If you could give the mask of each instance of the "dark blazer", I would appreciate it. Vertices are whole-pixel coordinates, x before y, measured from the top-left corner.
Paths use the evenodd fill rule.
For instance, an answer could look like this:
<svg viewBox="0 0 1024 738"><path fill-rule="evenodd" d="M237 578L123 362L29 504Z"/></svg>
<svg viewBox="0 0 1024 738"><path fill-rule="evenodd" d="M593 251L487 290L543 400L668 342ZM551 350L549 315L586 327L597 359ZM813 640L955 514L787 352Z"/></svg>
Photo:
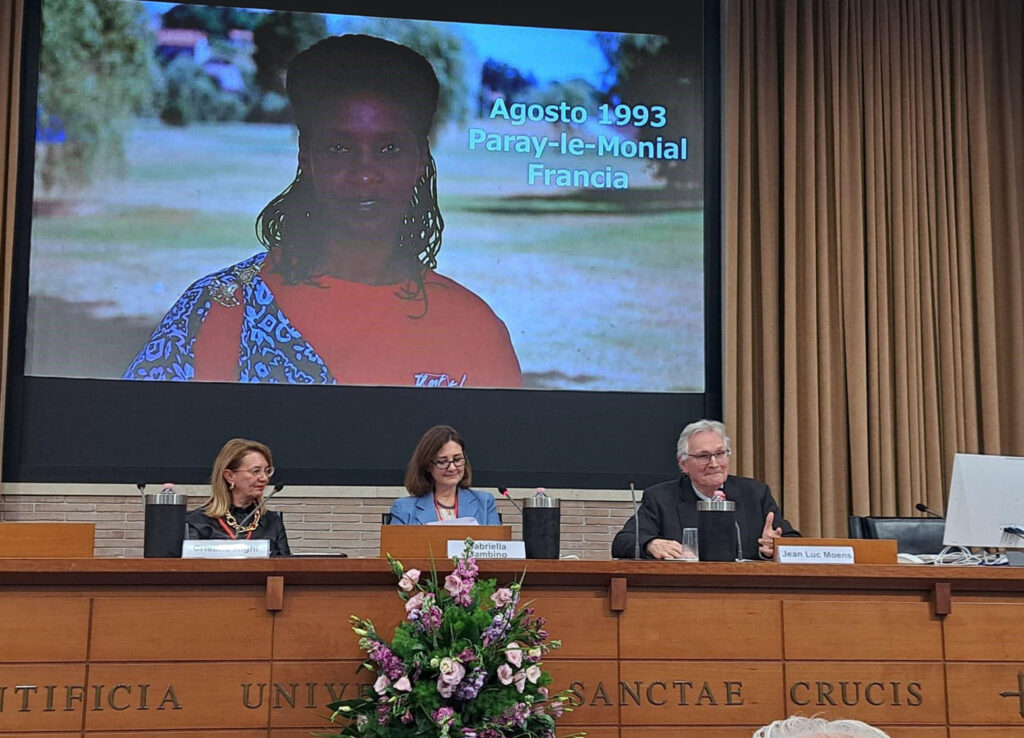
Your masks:
<svg viewBox="0 0 1024 738"><path fill-rule="evenodd" d="M646 551L646 546L652 539L659 538L679 541L684 527L698 527L696 503L699 499L694 491L689 476L681 475L678 479L657 484L645 490L638 509L641 558L652 558ZM783 536L799 536L782 514L767 485L754 479L729 475L723 487L726 497L736 503L736 519L740 529L743 558L759 560L757 541L763 530L766 516L770 511L775 513L773 527L781 527ZM616 558L633 558L635 551L635 522L632 516L615 537L612 544L612 556Z"/></svg>
<svg viewBox="0 0 1024 738"><path fill-rule="evenodd" d="M391 524L418 525L438 521L437 512L434 502L433 492L417 497L411 496L397 499L391 507ZM459 489L458 494L458 517L473 517L482 525L500 525L494 497L490 494L469 489Z"/></svg>
<svg viewBox="0 0 1024 738"><path fill-rule="evenodd" d="M252 533L251 538L259 540L266 539L270 540L270 557L291 555L281 512L263 510L258 527ZM209 517L199 509L186 514L186 524L189 540L223 539L231 539L215 518ZM239 523L251 512L252 506L245 510L232 507L231 513Z"/></svg>

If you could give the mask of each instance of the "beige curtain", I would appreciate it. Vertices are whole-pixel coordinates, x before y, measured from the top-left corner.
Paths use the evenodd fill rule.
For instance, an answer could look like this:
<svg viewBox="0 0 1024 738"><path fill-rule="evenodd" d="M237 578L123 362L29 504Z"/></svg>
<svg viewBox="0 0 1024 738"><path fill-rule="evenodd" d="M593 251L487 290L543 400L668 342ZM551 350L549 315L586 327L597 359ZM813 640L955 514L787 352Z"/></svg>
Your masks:
<svg viewBox="0 0 1024 738"><path fill-rule="evenodd" d="M6 372L9 336L10 305L11 259L13 250L19 103L20 47L23 1L19 0L0 2L0 104L3 110L0 120L0 173L3 177L0 186L0 449L3 441L3 418L6 394Z"/></svg>
<svg viewBox="0 0 1024 738"><path fill-rule="evenodd" d="M785 514L807 535L844 535L848 514L911 515L918 501L942 511L954 452L1024 455L1024 162L1024 5L1017 0L729 0L726 21L725 163L725 417L735 436L737 472L766 479L783 499Z"/></svg>

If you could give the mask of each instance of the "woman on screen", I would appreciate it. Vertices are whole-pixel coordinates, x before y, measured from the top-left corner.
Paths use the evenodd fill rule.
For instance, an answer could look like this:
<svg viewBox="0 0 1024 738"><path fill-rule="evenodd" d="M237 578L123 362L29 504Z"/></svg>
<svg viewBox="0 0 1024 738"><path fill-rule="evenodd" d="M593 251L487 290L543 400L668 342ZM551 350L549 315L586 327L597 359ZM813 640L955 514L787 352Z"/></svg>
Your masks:
<svg viewBox="0 0 1024 738"><path fill-rule="evenodd" d="M435 271L443 226L437 200L437 175L428 140L440 94L437 76L426 58L404 46L367 35L329 37L297 55L288 66L286 86L298 127L298 166L295 180L260 212L255 227L266 251L196 281L176 302L123 376L129 379L351 384L460 387L519 387L523 377L505 325L476 294Z"/></svg>
<svg viewBox="0 0 1024 738"><path fill-rule="evenodd" d="M215 460L211 476L211 496L201 507L187 514L186 519L189 539L266 539L270 541L270 556L288 556L290 552L282 515L259 506L274 469L270 449L262 443L236 437L225 443Z"/></svg>
<svg viewBox="0 0 1024 738"><path fill-rule="evenodd" d="M453 427L438 424L423 434L407 466L405 485L410 497L395 500L391 508L391 523L414 525L461 518L473 518L482 525L496 525L500 523L493 496L470 489L471 469L462 437Z"/></svg>

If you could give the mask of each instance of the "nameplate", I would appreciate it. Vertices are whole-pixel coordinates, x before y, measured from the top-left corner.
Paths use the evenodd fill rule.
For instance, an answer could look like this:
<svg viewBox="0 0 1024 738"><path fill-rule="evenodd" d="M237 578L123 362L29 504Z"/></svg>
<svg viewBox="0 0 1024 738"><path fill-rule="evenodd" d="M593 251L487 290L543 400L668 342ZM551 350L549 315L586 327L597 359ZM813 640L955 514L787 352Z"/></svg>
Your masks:
<svg viewBox="0 0 1024 738"><path fill-rule="evenodd" d="M489 540L474 540L471 556L478 559L525 559L525 543L521 541ZM465 539L447 541L447 557L461 556L465 548Z"/></svg>
<svg viewBox="0 0 1024 738"><path fill-rule="evenodd" d="M270 554L269 540L263 539L255 540L188 540L182 542L182 558L218 559L259 558L268 558Z"/></svg>
<svg viewBox="0 0 1024 738"><path fill-rule="evenodd" d="M854 546L814 546L794 544L780 544L776 538L777 559L779 563L804 564L855 564Z"/></svg>

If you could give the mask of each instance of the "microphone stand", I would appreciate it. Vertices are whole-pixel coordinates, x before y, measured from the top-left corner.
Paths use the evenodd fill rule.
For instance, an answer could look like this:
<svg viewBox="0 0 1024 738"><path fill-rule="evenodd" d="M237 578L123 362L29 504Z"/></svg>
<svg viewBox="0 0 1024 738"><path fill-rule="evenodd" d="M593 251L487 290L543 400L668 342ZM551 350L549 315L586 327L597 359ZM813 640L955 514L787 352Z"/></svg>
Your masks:
<svg viewBox="0 0 1024 738"><path fill-rule="evenodd" d="M498 487L498 490L501 495L512 504L521 516L523 513L522 509L510 495L508 489L505 487Z"/></svg>
<svg viewBox="0 0 1024 738"><path fill-rule="evenodd" d="M244 528L258 511L259 512L270 499L284 488L285 484L277 484L267 496L263 498L257 507L252 510L239 524L239 528Z"/></svg>
<svg viewBox="0 0 1024 738"><path fill-rule="evenodd" d="M944 517L933 511L922 503L916 503L915 507L918 511L923 512L932 516L936 518L943 519Z"/></svg>
<svg viewBox="0 0 1024 738"><path fill-rule="evenodd" d="M629 480L629 485L632 502L635 533L634 548L634 559L639 561L640 557L639 525L638 506L636 496L635 484L633 480Z"/></svg>

